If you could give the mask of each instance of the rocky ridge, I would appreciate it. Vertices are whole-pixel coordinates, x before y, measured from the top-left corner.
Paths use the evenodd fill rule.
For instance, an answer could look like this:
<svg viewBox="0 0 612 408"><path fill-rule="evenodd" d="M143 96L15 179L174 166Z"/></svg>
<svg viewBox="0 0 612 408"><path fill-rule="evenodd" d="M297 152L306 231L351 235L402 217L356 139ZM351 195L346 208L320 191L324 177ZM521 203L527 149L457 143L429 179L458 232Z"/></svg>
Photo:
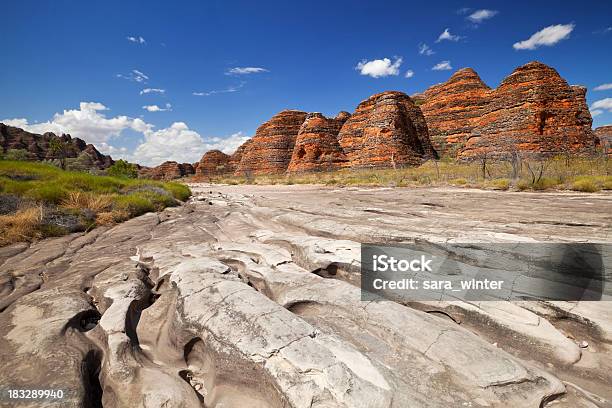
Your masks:
<svg viewBox="0 0 612 408"><path fill-rule="evenodd" d="M0 150L5 153L11 150L16 150L23 151L32 160L42 161L45 160L59 160L59 154L54 152L50 149L50 144L53 139L59 139L65 146L63 154L67 161L67 168L89 168L104 169L111 166L114 162L110 156L101 154L92 144L88 144L79 138L73 138L69 135L65 135L58 136L53 133L49 132L42 134L35 134L16 127L10 126L0 123Z"/></svg>

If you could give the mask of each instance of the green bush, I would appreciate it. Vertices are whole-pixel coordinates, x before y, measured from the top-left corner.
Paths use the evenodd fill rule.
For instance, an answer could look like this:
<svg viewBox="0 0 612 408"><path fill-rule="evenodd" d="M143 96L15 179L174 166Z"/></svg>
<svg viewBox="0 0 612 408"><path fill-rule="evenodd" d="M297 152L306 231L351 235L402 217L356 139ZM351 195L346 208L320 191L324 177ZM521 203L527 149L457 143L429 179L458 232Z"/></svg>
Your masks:
<svg viewBox="0 0 612 408"><path fill-rule="evenodd" d="M487 186L491 187L498 190L508 190L510 186L510 180L505 178L503 179L496 179L491 181L487 183Z"/></svg>
<svg viewBox="0 0 612 408"><path fill-rule="evenodd" d="M118 196L115 199L115 203L118 209L126 211L133 217L138 216L144 214L148 212L152 212L156 210L156 208L154 204L151 200L139 193L137 193L128 195Z"/></svg>
<svg viewBox="0 0 612 408"><path fill-rule="evenodd" d="M168 183L163 183L163 188L171 193L174 198L178 200L183 201L187 200L191 196L191 192L189 187L183 184L171 182L166 182Z"/></svg>
<svg viewBox="0 0 612 408"><path fill-rule="evenodd" d="M571 186L571 190L585 192L595 192L600 190L601 189L592 179L588 178L582 178L584 179L579 179L573 182Z"/></svg>
<svg viewBox="0 0 612 408"><path fill-rule="evenodd" d="M121 160L116 161L112 166L108 168L107 173L110 176L116 177L133 178L137 178L138 174L138 170L136 165L120 159Z"/></svg>
<svg viewBox="0 0 612 408"><path fill-rule="evenodd" d="M27 150L23 149L8 149L5 154L4 152L3 158L4 160L17 161L24 161L29 160L31 159L31 155Z"/></svg>

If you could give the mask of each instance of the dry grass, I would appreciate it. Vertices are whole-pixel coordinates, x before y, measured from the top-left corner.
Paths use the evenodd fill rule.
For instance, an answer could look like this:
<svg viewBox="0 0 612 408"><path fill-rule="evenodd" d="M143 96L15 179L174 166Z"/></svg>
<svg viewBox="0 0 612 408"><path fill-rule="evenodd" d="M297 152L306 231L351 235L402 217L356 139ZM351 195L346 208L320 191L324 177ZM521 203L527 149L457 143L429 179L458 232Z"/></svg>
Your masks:
<svg viewBox="0 0 612 408"><path fill-rule="evenodd" d="M68 193L68 197L61 202L61 206L68 209L87 209L97 213L106 211L112 207L113 203L113 196L102 194L102 195L79 191L72 191Z"/></svg>
<svg viewBox="0 0 612 408"><path fill-rule="evenodd" d="M42 218L42 207L30 207L21 209L12 214L6 215L0 215L0 246L7 245L15 242L24 241L30 241L41 236L38 227Z"/></svg>
<svg viewBox="0 0 612 408"><path fill-rule="evenodd" d="M96 217L96 225L114 225L118 223L122 222L130 218L130 214L126 211L120 210L116 210L112 211L107 211L98 213Z"/></svg>
<svg viewBox="0 0 612 408"><path fill-rule="evenodd" d="M556 157L541 161L525 159L520 163L518 173L513 173L513 163L506 161L488 161L483 172L482 163L476 162L467 163L449 160L427 161L422 166L394 169L356 169L314 173L294 174L261 175L246 177L228 176L193 180L234 185L241 184L271 185L278 184L315 184L349 186L381 186L404 187L435 186L457 186L501 190L548 190L552 189L588 191L590 186L582 187L589 183L580 180L590 179L596 186L595 191L612 189L612 162L608 157L585 158Z"/></svg>

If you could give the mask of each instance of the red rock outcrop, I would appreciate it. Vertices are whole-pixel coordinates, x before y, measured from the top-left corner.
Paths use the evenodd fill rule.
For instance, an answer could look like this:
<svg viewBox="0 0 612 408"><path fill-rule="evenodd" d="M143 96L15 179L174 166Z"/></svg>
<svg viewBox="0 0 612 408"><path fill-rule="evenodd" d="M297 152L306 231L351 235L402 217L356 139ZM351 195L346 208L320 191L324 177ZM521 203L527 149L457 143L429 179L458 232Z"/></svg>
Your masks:
<svg viewBox="0 0 612 408"><path fill-rule="evenodd" d="M342 126L351 115L346 112L342 112L335 118L328 118L319 113L309 113L301 127L297 136L292 156L288 168L288 172L299 172L332 170L340 168L347 160L338 141L338 134Z"/></svg>
<svg viewBox="0 0 612 408"><path fill-rule="evenodd" d="M454 73L448 81L442 84L438 84L431 87L424 92L412 96L415 103L419 105L426 119L431 140L436 151L441 154L453 155L453 147L464 145L478 123L479 116L490 100L490 88L485 84L474 70L470 68L464 68Z"/></svg>
<svg viewBox="0 0 612 408"><path fill-rule="evenodd" d="M230 165L234 170L237 169L240 164L241 161L245 151L247 150L250 145L252 141L252 139L248 139L248 140L238 147L236 151L230 156Z"/></svg>
<svg viewBox="0 0 612 408"><path fill-rule="evenodd" d="M468 159L486 154L495 156L504 155L516 149L529 156L548 156L568 152L575 154L590 153L596 148L598 142L591 130L592 121L585 99L586 88L570 85L552 68L538 62L531 62L518 68L502 82L498 88L490 90L472 69L463 69L454 74L449 81L432 87L423 93L415 96L424 114L437 147L452 156Z"/></svg>
<svg viewBox="0 0 612 408"><path fill-rule="evenodd" d="M156 167L142 167L138 173L139 178L145 178L159 180L170 180L179 178L189 176L194 174L194 167L189 163L178 163L175 161L167 161Z"/></svg>
<svg viewBox="0 0 612 408"><path fill-rule="evenodd" d="M386 167L412 165L420 164L424 158L435 157L436 154L431 144L426 123L421 111L405 93L394 91L389 91L374 95L359 104L356 110L344 124L339 132L338 141L346 157L347 161L342 164L346 167Z"/></svg>
<svg viewBox="0 0 612 408"><path fill-rule="evenodd" d="M277 114L258 128L255 135L244 150L239 164L235 174L237 175L282 173L287 170L294 148L296 138L301 126L305 119L307 114L305 112L293 110L286 110Z"/></svg>
<svg viewBox="0 0 612 408"><path fill-rule="evenodd" d="M594 134L598 137L600 143L601 151L608 155L612 155L612 125L608 125L599 127L594 130Z"/></svg>
<svg viewBox="0 0 612 408"><path fill-rule="evenodd" d="M210 177L233 173L235 169L230 162L230 156L218 150L210 150L203 155L198 165L196 173L197 176Z"/></svg>
<svg viewBox="0 0 612 408"><path fill-rule="evenodd" d="M42 134L35 134L16 127L10 126L0 123L0 147L3 152L10 150L20 150L24 151L29 155L31 160L55 160L60 158L58 153L51 150L50 144L53 139L58 139L63 142L64 146L63 154L66 159L74 159L80 157L84 152L88 156L87 160L81 160L81 162L86 162L94 168L104 169L112 165L114 162L110 156L101 154L92 144L88 144L79 138L73 138L69 135L65 135L58 136L53 133L49 132Z"/></svg>

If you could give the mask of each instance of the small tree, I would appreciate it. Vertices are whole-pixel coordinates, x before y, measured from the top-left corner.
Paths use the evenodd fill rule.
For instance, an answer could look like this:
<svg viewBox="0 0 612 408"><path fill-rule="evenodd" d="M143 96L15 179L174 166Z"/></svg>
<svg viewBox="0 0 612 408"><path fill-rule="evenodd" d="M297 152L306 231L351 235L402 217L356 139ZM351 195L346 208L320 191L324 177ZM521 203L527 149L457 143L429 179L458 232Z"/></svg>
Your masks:
<svg viewBox="0 0 612 408"><path fill-rule="evenodd" d="M54 158L60 160L60 167L65 171L66 165L66 158L68 147L66 143L58 137L54 137L56 138L51 139L49 143L49 149Z"/></svg>
<svg viewBox="0 0 612 408"><path fill-rule="evenodd" d="M121 160L116 161L112 166L108 168L107 173L108 175L116 177L133 178L137 178L138 174L138 170L135 164L130 163L124 160L120 159Z"/></svg>

